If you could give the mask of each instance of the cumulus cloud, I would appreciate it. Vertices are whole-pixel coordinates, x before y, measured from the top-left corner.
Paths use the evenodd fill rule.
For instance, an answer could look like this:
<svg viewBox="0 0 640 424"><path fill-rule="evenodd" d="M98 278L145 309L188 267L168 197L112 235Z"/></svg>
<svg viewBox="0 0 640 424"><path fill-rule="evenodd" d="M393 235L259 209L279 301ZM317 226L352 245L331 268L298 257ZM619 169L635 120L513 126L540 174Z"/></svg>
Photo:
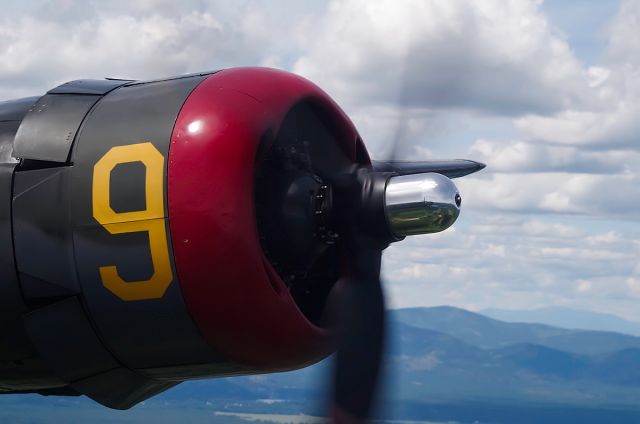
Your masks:
<svg viewBox="0 0 640 424"><path fill-rule="evenodd" d="M560 224L529 216L493 215L483 217L462 231L447 231L435 237L426 236L405 240L405 246L392 246L385 252L384 261L385 286L393 306L451 304L474 309L482 309L490 306L515 309L525 309L552 304L614 312L637 320L637 303L640 298L640 275L636 271L640 245L636 241L637 234L583 229L579 222L574 225Z"/></svg>
<svg viewBox="0 0 640 424"><path fill-rule="evenodd" d="M571 146L561 146L516 140L507 142L494 140L479 139L475 141L469 149L468 154L475 159L486 163L492 172L518 173L533 172L561 172L603 174L613 174L636 171L640 170L640 153L633 150L613 150L597 151L587 150Z"/></svg>
<svg viewBox="0 0 640 424"><path fill-rule="evenodd" d="M484 178L475 178L461 183L471 191L467 194L488 209L584 214L603 217L616 217L635 221L639 218L640 192L637 188L640 182L640 119L640 52L637 25L640 14L640 1L623 0L618 13L609 25L605 34L607 41L602 63L586 70L589 76L592 103L570 105L561 111L548 114L529 114L514 119L515 140L477 139L468 150L471 155L488 163L491 176Z"/></svg>
<svg viewBox="0 0 640 424"><path fill-rule="evenodd" d="M638 36L638 25L640 22L640 3L633 0L623 0L618 14L616 18L607 29L607 39L608 43L607 56L608 62L624 66L640 67L640 36Z"/></svg>
<svg viewBox="0 0 640 424"><path fill-rule="evenodd" d="M284 56L291 44L284 23L305 21L295 17L304 13L301 4L292 1L282 4L281 14L263 2L230 3L219 1L191 1L178 3L164 0L148 0L133 3L122 1L106 2L71 0L57 0L33 6L31 13L14 16L6 15L0 18L0 64L0 99L37 94L67 80L85 78L120 77L139 79L154 78L231 66L256 65Z"/></svg>
<svg viewBox="0 0 640 424"><path fill-rule="evenodd" d="M636 149L640 147L640 76L640 36L638 30L638 23L640 19L640 2L633 0L623 0L617 16L610 24L607 33L607 47L604 60L600 67L590 69L590 89L598 101L585 108L568 107L555 115L547 116L528 116L518 119L515 124L521 135L529 139L587 147L599 150L624 147Z"/></svg>
<svg viewBox="0 0 640 424"><path fill-rule="evenodd" d="M413 107L459 107L506 115L519 115L530 112L548 113L586 102L588 75L581 67L564 39L555 34L544 15L540 13L538 1L507 1L489 0L474 2L410 1L402 3L402 8L395 1L378 1L352 0L332 2L328 12L318 24L317 32L295 65L294 70L319 82L340 99L361 102L400 103Z"/></svg>
<svg viewBox="0 0 640 424"><path fill-rule="evenodd" d="M486 210L570 214L578 214L601 217L614 217L636 220L640 219L638 204L640 197L640 177L636 174L616 174L612 175L550 172L529 174L511 173L500 173L492 174L486 178L476 178L470 177L460 180L458 184L464 194L465 206Z"/></svg>
<svg viewBox="0 0 640 424"><path fill-rule="evenodd" d="M640 114L640 81L636 82L629 81L629 88L621 98L606 111L581 111L570 109L553 116L527 116L516 121L515 125L522 137L534 140L539 140L554 143L590 147L600 150L608 148L631 148L638 149L639 144L640 122L637 118Z"/></svg>

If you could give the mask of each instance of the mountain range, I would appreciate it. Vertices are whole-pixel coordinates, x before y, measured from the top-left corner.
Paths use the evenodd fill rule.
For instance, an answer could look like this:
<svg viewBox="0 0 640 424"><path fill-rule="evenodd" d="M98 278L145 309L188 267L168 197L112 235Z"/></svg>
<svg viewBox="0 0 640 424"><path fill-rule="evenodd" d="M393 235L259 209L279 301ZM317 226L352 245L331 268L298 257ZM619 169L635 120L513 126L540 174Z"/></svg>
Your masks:
<svg viewBox="0 0 640 424"><path fill-rule="evenodd" d="M389 312L387 353L384 370L386 385L380 396L378 415L388 417L417 420L435 420L460 422L525 423L607 422L640 423L640 337L616 332L562 328L544 324L500 321L484 315L453 307L442 306L393 310ZM179 416L178 410L188 413L203 412L203 422L210 422L211 411L323 414L326 383L332 367L330 358L304 370L276 374L186 382L146 402L127 415L112 415L103 408L83 399L69 400L28 396L0 396L0 422L13 422L6 415L17 403L27 405L31 414L50 414L52 406L75 404L68 411L93 411L93 417L106 416L102 423L145 422L171 416ZM62 422L84 422L67 414ZM192 414L189 422L201 422Z"/></svg>
<svg viewBox="0 0 640 424"><path fill-rule="evenodd" d="M486 309L479 312L484 315L498 320L510 322L539 323L565 328L595 330L616 332L640 336L640 323L624 319L615 315L575 309L557 306L546 307L528 310Z"/></svg>
<svg viewBox="0 0 640 424"><path fill-rule="evenodd" d="M459 308L441 307L402 309L389 311L389 336L385 371L387 386L381 397L382 414L417 419L433 418L460 419L459 415L443 416L433 415L434 405L447 411L471 405L490 406L495 410L533 408L536 412L526 412L533 417L540 412L590 410L583 422L588 422L589 416L599 416L594 411L607 411L609 417L617 410L632 415L632 423L640 421L640 338L625 334L600 331L567 329L541 324L504 322ZM301 371L261 376L234 378L183 384L159 397L168 400L199 399L204 402L216 403L226 394L233 394L245 399L273 399L286 401L252 406L262 411L296 412L304 404L303 412L319 414L323 411L322 398L332 362L328 360Z"/></svg>

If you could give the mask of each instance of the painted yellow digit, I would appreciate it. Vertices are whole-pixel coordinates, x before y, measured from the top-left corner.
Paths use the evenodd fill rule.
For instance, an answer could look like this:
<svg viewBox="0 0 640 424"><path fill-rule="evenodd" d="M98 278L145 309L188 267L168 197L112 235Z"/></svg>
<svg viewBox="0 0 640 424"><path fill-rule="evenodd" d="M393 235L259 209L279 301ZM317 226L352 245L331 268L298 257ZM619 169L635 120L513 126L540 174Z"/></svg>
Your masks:
<svg viewBox="0 0 640 424"><path fill-rule="evenodd" d="M164 157L150 142L113 147L94 165L92 189L93 216L110 234L118 234L136 232L148 232L153 271L151 278L141 281L126 281L121 278L115 265L99 267L99 271L104 287L123 300L127 301L162 298L173 279L169 256L164 215L163 177ZM117 213L110 206L110 175L116 165L130 162L142 162L146 168L145 179L145 190L146 210Z"/></svg>

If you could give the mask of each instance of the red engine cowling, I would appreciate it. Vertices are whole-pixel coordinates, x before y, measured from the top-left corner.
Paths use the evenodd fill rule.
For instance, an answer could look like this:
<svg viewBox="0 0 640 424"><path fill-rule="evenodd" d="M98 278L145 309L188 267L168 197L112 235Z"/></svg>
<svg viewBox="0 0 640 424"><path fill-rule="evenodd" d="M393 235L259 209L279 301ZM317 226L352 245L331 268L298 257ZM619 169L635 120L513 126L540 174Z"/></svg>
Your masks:
<svg viewBox="0 0 640 424"><path fill-rule="evenodd" d="M258 370L298 367L318 360L327 354L326 331L305 318L280 277L263 253L256 224L255 183L258 152L261 146L267 150L274 141L288 113L303 104L322 110L329 121L335 138L346 157L355 162L356 152L365 150L355 129L347 117L323 91L304 79L284 72L267 69L238 69L218 72L202 82L188 98L179 115L173 133L169 155L168 176L168 202L174 257L181 288L191 314L207 341L229 356Z"/></svg>
<svg viewBox="0 0 640 424"><path fill-rule="evenodd" d="M54 394L85 394L109 407L126 408L185 379L297 369L322 359L331 351L330 333L320 323L325 297L343 270L343 257L322 211L331 200L327 182L356 163L369 164L369 157L351 121L323 91L303 78L281 71L261 68L241 68L156 81L74 81L53 89L43 97L0 104L0 150L14 153L0 158L0 203L0 231L14 236L1 242L0 251L16 251L0 265L0 317L3 323L0 348L0 391Z"/></svg>

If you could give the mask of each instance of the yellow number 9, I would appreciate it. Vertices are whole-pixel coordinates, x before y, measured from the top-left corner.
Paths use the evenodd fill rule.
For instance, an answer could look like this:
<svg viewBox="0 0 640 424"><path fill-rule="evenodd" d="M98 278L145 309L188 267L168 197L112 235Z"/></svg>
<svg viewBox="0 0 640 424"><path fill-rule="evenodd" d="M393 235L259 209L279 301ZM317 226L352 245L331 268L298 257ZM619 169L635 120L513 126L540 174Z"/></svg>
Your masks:
<svg viewBox="0 0 640 424"><path fill-rule="evenodd" d="M113 147L94 165L92 189L93 216L110 234L118 234L136 232L148 232L153 271L152 276L147 280L127 282L121 278L115 265L101 266L99 271L103 286L121 299L127 301L162 298L173 279L169 258L164 215L163 177L164 157L150 142ZM132 162L142 162L146 168L145 177L145 190L146 210L117 213L110 206L110 177L115 165Z"/></svg>

